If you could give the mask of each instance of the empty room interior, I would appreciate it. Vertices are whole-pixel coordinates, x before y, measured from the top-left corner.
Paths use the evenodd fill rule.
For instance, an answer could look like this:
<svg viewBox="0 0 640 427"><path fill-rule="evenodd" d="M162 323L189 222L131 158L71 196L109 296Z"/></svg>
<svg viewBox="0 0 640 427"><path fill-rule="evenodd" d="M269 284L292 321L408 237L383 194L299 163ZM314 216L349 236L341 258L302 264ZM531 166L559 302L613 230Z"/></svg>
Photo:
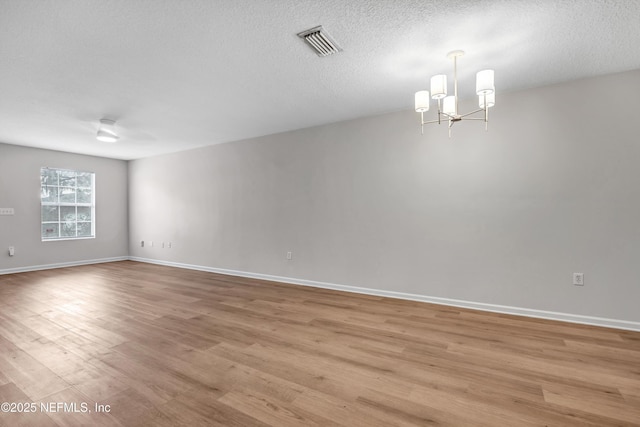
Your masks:
<svg viewBox="0 0 640 427"><path fill-rule="evenodd" d="M533 426L640 426L640 166L640 2L633 0L514 1L320 0L91 0L2 0L0 14L0 426Z"/></svg>

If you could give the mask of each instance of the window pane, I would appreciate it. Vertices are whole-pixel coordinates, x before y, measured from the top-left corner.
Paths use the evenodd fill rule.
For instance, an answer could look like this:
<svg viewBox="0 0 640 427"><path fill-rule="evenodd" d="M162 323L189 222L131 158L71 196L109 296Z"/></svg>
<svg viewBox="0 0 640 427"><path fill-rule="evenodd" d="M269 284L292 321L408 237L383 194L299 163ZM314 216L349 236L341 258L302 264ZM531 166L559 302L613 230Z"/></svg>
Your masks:
<svg viewBox="0 0 640 427"><path fill-rule="evenodd" d="M92 230L91 223L89 222L78 222L77 225L77 231L78 237L91 237L92 235Z"/></svg>
<svg viewBox="0 0 640 427"><path fill-rule="evenodd" d="M78 187L82 187L91 188L92 186L92 173L80 172L77 175L77 185Z"/></svg>
<svg viewBox="0 0 640 427"><path fill-rule="evenodd" d="M91 191L90 187L85 189L78 189L77 192L77 203L91 203L92 199L91 195Z"/></svg>
<svg viewBox="0 0 640 427"><path fill-rule="evenodd" d="M60 236L58 235L59 225L57 224L42 224L42 237L43 239L52 238L57 238Z"/></svg>
<svg viewBox="0 0 640 427"><path fill-rule="evenodd" d="M52 186L50 185L57 186L58 184L58 177L57 170L53 169L47 169L43 168L41 171L41 182L42 186Z"/></svg>
<svg viewBox="0 0 640 427"><path fill-rule="evenodd" d="M72 206L73 207L65 206L61 206L60 209L61 214L60 218L61 222L74 222L76 219L76 208Z"/></svg>
<svg viewBox="0 0 640 427"><path fill-rule="evenodd" d="M44 202L48 202L57 203L58 201L58 187L53 187L50 186L46 187L42 187L41 192L41 201Z"/></svg>
<svg viewBox="0 0 640 427"><path fill-rule="evenodd" d="M80 221L87 221L91 222L91 210L93 210L89 207L78 207L77 210L77 220Z"/></svg>
<svg viewBox="0 0 640 427"><path fill-rule="evenodd" d="M56 206L42 206L42 220L43 222L50 221L57 221L59 220L58 213L58 209L60 209Z"/></svg>
<svg viewBox="0 0 640 427"><path fill-rule="evenodd" d="M74 203L76 202L75 197L75 188L63 187L62 186L59 190L60 194L60 203Z"/></svg>
<svg viewBox="0 0 640 427"><path fill-rule="evenodd" d="M73 187L77 186L76 185L76 173L75 171L65 170L59 170L59 174L60 186Z"/></svg>
<svg viewBox="0 0 640 427"><path fill-rule="evenodd" d="M70 221L66 222L61 223L61 237L75 237L76 235L76 225L75 221L72 222Z"/></svg>

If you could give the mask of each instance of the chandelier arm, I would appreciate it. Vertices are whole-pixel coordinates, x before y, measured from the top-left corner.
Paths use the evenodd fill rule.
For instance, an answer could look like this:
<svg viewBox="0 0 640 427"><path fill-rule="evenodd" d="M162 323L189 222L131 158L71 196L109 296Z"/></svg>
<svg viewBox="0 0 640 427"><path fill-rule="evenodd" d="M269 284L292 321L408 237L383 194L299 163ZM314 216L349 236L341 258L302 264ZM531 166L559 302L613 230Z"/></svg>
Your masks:
<svg viewBox="0 0 640 427"><path fill-rule="evenodd" d="M465 120L472 120L481 121L485 121L485 118L476 118L466 117L462 119Z"/></svg>
<svg viewBox="0 0 640 427"><path fill-rule="evenodd" d="M439 120L430 120L432 121L428 121L422 122L422 126L423 125L435 123L439 123Z"/></svg>
<svg viewBox="0 0 640 427"><path fill-rule="evenodd" d="M464 114L459 117L464 118L467 116L475 114L479 112L485 111L486 110L481 108L474 111ZM482 120L484 120L483 118Z"/></svg>

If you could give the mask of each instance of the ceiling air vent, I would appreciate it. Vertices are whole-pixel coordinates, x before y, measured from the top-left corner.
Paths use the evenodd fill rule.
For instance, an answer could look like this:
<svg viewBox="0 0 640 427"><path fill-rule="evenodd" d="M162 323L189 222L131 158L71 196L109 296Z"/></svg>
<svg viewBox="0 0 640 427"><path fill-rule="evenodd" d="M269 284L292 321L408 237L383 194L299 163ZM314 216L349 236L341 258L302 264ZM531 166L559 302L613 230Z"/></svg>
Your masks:
<svg viewBox="0 0 640 427"><path fill-rule="evenodd" d="M307 44L311 47L318 56L324 57L342 51L342 50L329 34L324 30L322 26L318 26L297 34L300 37L304 39Z"/></svg>

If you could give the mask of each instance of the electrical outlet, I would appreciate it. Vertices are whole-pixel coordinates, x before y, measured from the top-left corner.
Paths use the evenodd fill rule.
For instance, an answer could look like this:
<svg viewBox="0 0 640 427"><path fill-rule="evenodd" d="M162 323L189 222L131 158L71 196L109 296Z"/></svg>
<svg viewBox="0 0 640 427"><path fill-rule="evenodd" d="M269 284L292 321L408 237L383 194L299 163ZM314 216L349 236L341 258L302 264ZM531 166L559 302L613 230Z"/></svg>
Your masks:
<svg viewBox="0 0 640 427"><path fill-rule="evenodd" d="M287 260L291 260L292 258L292 252L287 252L286 254L286 258Z"/></svg>
<svg viewBox="0 0 640 427"><path fill-rule="evenodd" d="M580 286L584 286L584 274L582 273L573 273L573 285Z"/></svg>

